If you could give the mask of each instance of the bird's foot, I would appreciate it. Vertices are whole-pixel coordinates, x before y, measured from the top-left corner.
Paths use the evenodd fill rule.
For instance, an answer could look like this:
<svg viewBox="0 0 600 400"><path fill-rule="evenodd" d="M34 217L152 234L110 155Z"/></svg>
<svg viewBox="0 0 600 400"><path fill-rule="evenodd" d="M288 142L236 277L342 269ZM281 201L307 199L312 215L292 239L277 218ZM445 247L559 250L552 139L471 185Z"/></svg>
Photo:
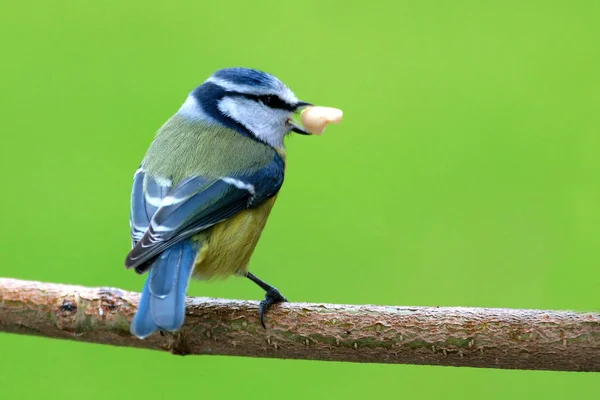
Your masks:
<svg viewBox="0 0 600 400"><path fill-rule="evenodd" d="M260 323L265 330L266 328L264 321L264 317L266 313L273 304L289 301L279 292L279 290L271 286L266 292L264 300L260 302L260 308L259 306L260 316Z"/></svg>

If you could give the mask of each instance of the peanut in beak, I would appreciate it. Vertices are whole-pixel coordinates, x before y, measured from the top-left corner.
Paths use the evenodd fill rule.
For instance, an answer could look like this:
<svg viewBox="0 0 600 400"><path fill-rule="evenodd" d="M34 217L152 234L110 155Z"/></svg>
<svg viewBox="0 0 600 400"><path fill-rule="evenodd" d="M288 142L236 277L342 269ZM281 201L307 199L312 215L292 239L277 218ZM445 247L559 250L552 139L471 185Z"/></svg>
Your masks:
<svg viewBox="0 0 600 400"><path fill-rule="evenodd" d="M332 123L337 124L342 120L343 114L342 110L329 107L311 106L304 109L301 113L301 121L305 129L312 134L321 135L324 131L328 124Z"/></svg>

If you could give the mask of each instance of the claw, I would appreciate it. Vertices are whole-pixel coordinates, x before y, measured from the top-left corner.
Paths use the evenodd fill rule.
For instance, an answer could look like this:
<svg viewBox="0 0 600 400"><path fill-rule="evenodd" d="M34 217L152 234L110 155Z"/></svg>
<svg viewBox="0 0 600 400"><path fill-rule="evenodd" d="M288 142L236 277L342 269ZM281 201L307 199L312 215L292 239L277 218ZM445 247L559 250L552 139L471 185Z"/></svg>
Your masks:
<svg viewBox="0 0 600 400"><path fill-rule="evenodd" d="M288 300L280 293L278 289L272 287L266 291L265 300L261 301L259 309L260 313L260 322L263 328L266 329L264 321L264 316L270 307L274 304L282 302L287 302Z"/></svg>

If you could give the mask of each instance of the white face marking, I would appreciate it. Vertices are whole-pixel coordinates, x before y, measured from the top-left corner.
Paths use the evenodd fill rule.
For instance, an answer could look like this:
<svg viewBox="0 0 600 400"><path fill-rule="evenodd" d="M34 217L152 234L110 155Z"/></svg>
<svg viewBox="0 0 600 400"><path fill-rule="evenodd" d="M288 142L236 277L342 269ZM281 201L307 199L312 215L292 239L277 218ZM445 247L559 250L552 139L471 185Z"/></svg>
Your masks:
<svg viewBox="0 0 600 400"><path fill-rule="evenodd" d="M259 139L274 147L279 148L283 147L283 141L284 137L291 129L287 122L292 112L281 109L274 109L256 101L241 97L230 97L226 96L218 103L218 107L221 112L240 123L254 134Z"/></svg>
<svg viewBox="0 0 600 400"><path fill-rule="evenodd" d="M292 91L283 84L284 83L279 82L280 86L277 90L269 89L270 88L260 89L254 86L237 84L215 77L210 77L207 81L222 87L227 91L235 92L254 95L264 95L275 94L290 105L297 104L298 100Z"/></svg>
<svg viewBox="0 0 600 400"><path fill-rule="evenodd" d="M254 185L244 182L244 181L229 177L224 177L220 179L224 182L234 186L239 189L243 190L247 190L253 197L256 193Z"/></svg>

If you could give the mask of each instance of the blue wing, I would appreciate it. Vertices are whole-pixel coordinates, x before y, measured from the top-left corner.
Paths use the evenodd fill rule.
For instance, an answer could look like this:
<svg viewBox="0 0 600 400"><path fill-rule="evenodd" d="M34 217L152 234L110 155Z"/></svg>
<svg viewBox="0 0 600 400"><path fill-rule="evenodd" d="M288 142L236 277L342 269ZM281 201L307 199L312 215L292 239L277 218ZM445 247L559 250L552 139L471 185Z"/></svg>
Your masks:
<svg viewBox="0 0 600 400"><path fill-rule="evenodd" d="M150 225L150 221L160 205L163 199L171 189L171 183L165 180L160 184L150 176L146 176L145 170L141 167L135 172L131 198L130 220L132 243L133 247L138 243Z"/></svg>
<svg viewBox="0 0 600 400"><path fill-rule="evenodd" d="M185 297L198 249L196 244L189 238L195 234L246 209L260 204L277 193L283 181L284 168L282 159L276 156L270 164L254 172L216 179L210 179L200 176L189 177L173 187L168 179L156 179L149 175L141 168L135 173L131 202L130 222L133 247L126 260L126 266L142 273L150 270L145 284L137 311L131 325L131 332L139 338L145 338L158 330L175 331L182 326L185 316Z"/></svg>
<svg viewBox="0 0 600 400"><path fill-rule="evenodd" d="M278 192L283 182L284 170L283 160L276 154L271 163L252 172L214 179L210 179L200 176L189 177L172 188L159 184L152 177L146 177L146 191L143 184L138 181L145 178L140 176L143 172L136 174L132 199L131 224L134 245L126 260L126 268L135 268L138 273L144 273L149 269L152 260L169 247L236 214L241 211L261 204ZM141 188L142 193L134 193Z"/></svg>

